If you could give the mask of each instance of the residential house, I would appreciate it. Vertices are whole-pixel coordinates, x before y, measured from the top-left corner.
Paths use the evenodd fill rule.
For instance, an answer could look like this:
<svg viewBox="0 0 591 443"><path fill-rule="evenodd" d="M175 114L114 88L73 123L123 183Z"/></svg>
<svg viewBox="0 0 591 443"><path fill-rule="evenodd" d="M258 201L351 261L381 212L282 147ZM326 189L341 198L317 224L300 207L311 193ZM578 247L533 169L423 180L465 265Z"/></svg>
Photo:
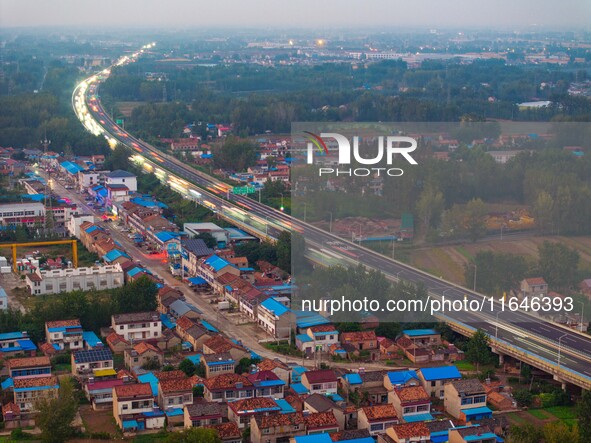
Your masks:
<svg viewBox="0 0 591 443"><path fill-rule="evenodd" d="M127 341L139 341L157 338L161 337L162 329L162 323L159 314L155 311L144 312L121 314L116 314L111 317L111 326L114 332L121 336Z"/></svg>
<svg viewBox="0 0 591 443"><path fill-rule="evenodd" d="M228 232L224 229L218 226L213 223L183 223L183 231L187 233L189 236L193 236L195 237L201 234L206 233L212 235L217 242L217 247L221 249L225 248L229 240Z"/></svg>
<svg viewBox="0 0 591 443"><path fill-rule="evenodd" d="M306 435L306 427L303 413L298 412L283 414L274 414L258 416L256 415L251 418L250 426L251 434L250 438L252 443L281 443L289 441L289 438L297 436Z"/></svg>
<svg viewBox="0 0 591 443"><path fill-rule="evenodd" d="M332 411L325 411L327 412L322 412L307 414L304 413L304 422L306 429L306 435L316 435L325 433L328 434L340 431L339 430L339 425Z"/></svg>
<svg viewBox="0 0 591 443"><path fill-rule="evenodd" d="M269 297L258 305L257 315L258 319L258 325L268 333L278 339L290 337L293 328L295 317L292 311L286 306L278 301L273 297Z"/></svg>
<svg viewBox="0 0 591 443"><path fill-rule="evenodd" d="M71 355L71 360L72 374L75 376L86 376L94 374L98 370L111 369L114 374L113 356L110 350L104 347L100 347L92 350L80 350L74 351Z"/></svg>
<svg viewBox="0 0 591 443"><path fill-rule="evenodd" d="M313 394L305 397L303 408L313 413L332 412L338 424L339 430L343 430L347 427L348 417L347 412L345 407L336 403L327 396L319 394Z"/></svg>
<svg viewBox="0 0 591 443"><path fill-rule="evenodd" d="M339 334L333 325L329 324L324 325L318 325L307 328L305 333L296 336L296 346L303 352L309 355L317 351L328 352L331 346L339 343Z"/></svg>
<svg viewBox="0 0 591 443"><path fill-rule="evenodd" d="M385 435L380 435L377 440L377 443L427 443L432 441L430 431L426 424L421 422L417 422L415 423L406 423L396 424L386 430ZM432 440L435 441L448 441L446 440Z"/></svg>
<svg viewBox="0 0 591 443"><path fill-rule="evenodd" d="M226 273L230 273L237 276L240 276L240 269L225 259L214 254L206 259L199 262L197 269L197 275L203 277L211 286L217 278Z"/></svg>
<svg viewBox="0 0 591 443"><path fill-rule="evenodd" d="M124 357L125 367L130 370L136 368L140 368L148 366L151 367L161 367L163 363L164 357L162 350L148 342L140 342L124 350Z"/></svg>
<svg viewBox="0 0 591 443"><path fill-rule="evenodd" d="M29 339L27 331L21 332L14 332L0 333L0 357L5 358L21 355L33 355L37 349L36 345Z"/></svg>
<svg viewBox="0 0 591 443"><path fill-rule="evenodd" d="M288 384L290 383L290 379L291 369L289 366L277 359L272 360L270 359L264 359L257 364L257 369L260 371L271 371L281 380Z"/></svg>
<svg viewBox="0 0 591 443"><path fill-rule="evenodd" d="M247 427L250 423L251 418L256 415L267 415L271 413L276 413L281 411L281 407L272 398L264 397L262 398L250 398L233 401L228 403L228 419L233 422L241 429Z"/></svg>
<svg viewBox="0 0 591 443"><path fill-rule="evenodd" d="M4 288L0 287L0 310L7 310L8 308L8 296L5 291Z"/></svg>
<svg viewBox="0 0 591 443"><path fill-rule="evenodd" d="M157 296L157 301L158 305L157 310L160 314L168 314L170 310L169 308L172 303L178 300L184 299L183 293L179 290L166 285L159 289Z"/></svg>
<svg viewBox="0 0 591 443"><path fill-rule="evenodd" d="M343 390L352 393L356 392L361 394L363 398L366 394L370 404L383 404L388 402L388 390L384 385L384 377L387 371L377 370L379 371L369 371L361 370L357 373L351 373L341 376L341 383Z"/></svg>
<svg viewBox="0 0 591 443"><path fill-rule="evenodd" d="M403 370L399 371L390 371L385 374L384 379L384 385L388 392L393 391L396 387L411 386L419 386L420 382L419 378L417 374L414 370Z"/></svg>
<svg viewBox="0 0 591 443"><path fill-rule="evenodd" d="M444 385L449 382L462 379L462 376L456 366L441 366L439 367L423 368L418 371L418 376L422 386L432 396L442 399L444 398Z"/></svg>
<svg viewBox="0 0 591 443"><path fill-rule="evenodd" d="M245 376L238 374L223 374L207 379L203 382L204 386L204 397L206 401L222 402L254 397L254 386Z"/></svg>
<svg viewBox="0 0 591 443"><path fill-rule="evenodd" d="M177 319L175 331L182 341L189 343L194 351L198 351L203 348L203 344L213 338L214 334L202 326L192 319L186 316L182 316Z"/></svg>
<svg viewBox="0 0 591 443"><path fill-rule="evenodd" d="M422 386L405 386L393 389L389 394L389 400L395 408L398 417L405 422L427 421L433 419L430 413L431 405L431 397Z"/></svg>
<svg viewBox="0 0 591 443"><path fill-rule="evenodd" d="M198 265L201 260L214 254L214 250L210 249L202 239L183 239L181 242L182 266L188 275L197 275L197 269Z"/></svg>
<svg viewBox="0 0 591 443"><path fill-rule="evenodd" d="M129 348L129 342L120 335L115 332L112 332L106 336L105 340L108 346L114 354L119 354L123 353L125 349Z"/></svg>
<svg viewBox="0 0 591 443"><path fill-rule="evenodd" d="M393 405L389 404L368 406L359 409L358 414L358 429L368 429L371 436L374 436L385 433L386 429L398 423L399 420Z"/></svg>
<svg viewBox="0 0 591 443"><path fill-rule="evenodd" d="M83 332L80 322L77 318L72 320L62 320L46 322L45 325L45 330L46 342L50 344L58 351L71 351L81 349L84 347Z"/></svg>
<svg viewBox="0 0 591 443"><path fill-rule="evenodd" d="M412 341L414 345L421 347L430 346L437 346L442 344L441 335L440 333L433 329L408 329L402 331L403 336L407 338Z"/></svg>
<svg viewBox="0 0 591 443"><path fill-rule="evenodd" d="M37 357L13 358L5 361L5 365L8 369L9 377L13 379L28 377L45 377L51 375L51 363L49 357L45 356L39 356Z"/></svg>
<svg viewBox="0 0 591 443"><path fill-rule="evenodd" d="M463 426L449 429L449 443L494 443L498 442L496 434L494 434L488 426L483 426L478 425L474 426Z"/></svg>
<svg viewBox="0 0 591 443"><path fill-rule="evenodd" d="M129 192L137 192L137 177L133 174L123 170L115 170L104 174L105 180L105 185L122 185L128 188Z"/></svg>
<svg viewBox="0 0 591 443"><path fill-rule="evenodd" d="M473 420L477 420L483 418L490 418L493 412L486 406L487 398L485 387L476 379L464 379L462 380L456 380L446 384L444 387L444 406L447 413L464 423Z"/></svg>
<svg viewBox="0 0 591 443"><path fill-rule="evenodd" d="M357 332L345 332L341 334L340 341L343 346L347 345L351 346L360 357L365 357L370 360L374 361L379 359L379 353L380 353L378 345L377 337L374 331L359 331Z"/></svg>
<svg viewBox="0 0 591 443"><path fill-rule="evenodd" d="M223 418L227 416L227 408L225 404L221 404L217 402L209 402L205 403L198 403L188 404L184 406L184 428L196 427L200 427L222 423Z"/></svg>
<svg viewBox="0 0 591 443"><path fill-rule="evenodd" d="M203 354L201 357L201 362L204 364L206 373L205 377L210 378L217 375L229 373L234 373L236 363L229 352L225 352L218 354Z"/></svg>
<svg viewBox="0 0 591 443"><path fill-rule="evenodd" d="M336 375L333 370L327 369L322 370L313 370L305 372L302 376L301 382L308 390L310 394L318 393L321 394L337 394L337 387L338 383Z"/></svg>
<svg viewBox="0 0 591 443"><path fill-rule="evenodd" d="M243 358L250 358L251 354L247 349L240 345L233 342L227 338L220 335L215 335L203 343L203 354L219 354L229 352L234 360L238 362Z"/></svg>
<svg viewBox="0 0 591 443"><path fill-rule="evenodd" d="M157 408L154 403L154 399L151 387L149 383L140 383L138 384L126 384L113 387L113 415L118 426L125 432L135 432L144 430L159 429L163 428L165 423L165 414Z"/></svg>
<svg viewBox="0 0 591 443"><path fill-rule="evenodd" d="M395 359L400 357L398 354L399 349L400 349L394 341L388 338L382 337L378 337L378 340L381 356L382 359L387 360Z"/></svg>
<svg viewBox="0 0 591 443"><path fill-rule="evenodd" d="M533 278L527 278L521 281L520 285L521 295L523 298L527 297L529 298L534 297L546 297L548 294L548 285L545 280L541 277L537 277Z"/></svg>
<svg viewBox="0 0 591 443"><path fill-rule="evenodd" d="M14 404L18 406L21 413L31 412L35 412L35 406L38 400L42 398L56 398L59 390L59 385L57 377L53 376L42 376L38 377L28 377L14 378L13 385Z"/></svg>
<svg viewBox="0 0 591 443"><path fill-rule="evenodd" d="M255 389L255 397L271 397L275 399L282 399L284 396L284 391L286 383L271 371L258 371L247 376L249 380L253 385Z"/></svg>
<svg viewBox="0 0 591 443"><path fill-rule="evenodd" d="M97 410L107 408L112 408L113 394L113 388L124 384L126 382L121 378L113 379L97 380L91 377L87 382L83 384L83 387L86 398L90 401L94 410Z"/></svg>
<svg viewBox="0 0 591 443"><path fill-rule="evenodd" d="M165 413L171 409L178 409L183 410L185 406L193 404L193 384L183 371L176 371L160 372L156 374L158 381L158 404Z"/></svg>

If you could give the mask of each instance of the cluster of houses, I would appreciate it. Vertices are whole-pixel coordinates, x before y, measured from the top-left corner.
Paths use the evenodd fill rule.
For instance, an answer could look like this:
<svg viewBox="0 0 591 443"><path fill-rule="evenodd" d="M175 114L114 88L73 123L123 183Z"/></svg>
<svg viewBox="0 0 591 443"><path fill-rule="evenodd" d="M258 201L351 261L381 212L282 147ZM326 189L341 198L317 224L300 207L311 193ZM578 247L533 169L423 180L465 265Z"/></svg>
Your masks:
<svg viewBox="0 0 591 443"><path fill-rule="evenodd" d="M0 334L0 346L8 376L2 383L3 392L12 392L12 398L1 407L7 428L33 424L37 398L58 396L59 381L52 371L50 357L68 352L71 360L71 372L80 382L83 391L95 410L111 410L118 427L127 435L149 430L200 427L210 427L217 430L223 442L240 442L245 429L250 428L250 441L254 443L281 442L341 441L354 443L385 442L475 442L490 443L502 440L507 424L501 417L493 415L488 403L499 409L514 407L509 396L472 378L464 378L454 365L430 367L417 370L403 369L348 372L340 369L312 369L293 363L260 358L238 342L226 337L194 311L175 317L170 308L182 298L174 290L165 287L160 289L158 311L112 315L110 327L101 330L102 341L94 332L85 331L77 319L45 323L45 342L36 347L24 333ZM178 369L164 371L165 350L181 346L183 358L204 369L201 375L189 375ZM122 355L125 367L115 368L115 355ZM237 374L237 367L245 358L251 364Z"/></svg>

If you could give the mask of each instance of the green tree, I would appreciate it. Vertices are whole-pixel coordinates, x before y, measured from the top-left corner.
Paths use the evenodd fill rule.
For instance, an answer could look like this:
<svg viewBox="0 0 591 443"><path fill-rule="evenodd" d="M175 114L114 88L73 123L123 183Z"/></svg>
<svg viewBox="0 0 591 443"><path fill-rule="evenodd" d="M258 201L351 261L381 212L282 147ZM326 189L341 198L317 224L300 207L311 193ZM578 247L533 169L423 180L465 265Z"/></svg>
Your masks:
<svg viewBox="0 0 591 443"><path fill-rule="evenodd" d="M542 245L538 247L539 259L539 269L542 276L550 287L561 288L573 287L577 283L578 269L580 258L579 253L574 249L572 249L561 243L551 242L545 241Z"/></svg>
<svg viewBox="0 0 591 443"><path fill-rule="evenodd" d="M202 239L209 248L216 248L217 246L217 241L214 236L211 233L205 232L199 234L194 237L196 239Z"/></svg>
<svg viewBox="0 0 591 443"><path fill-rule="evenodd" d="M198 385L193 387L193 396L196 398L203 398L204 396L204 386L200 385Z"/></svg>
<svg viewBox="0 0 591 443"><path fill-rule="evenodd" d="M465 226L469 237L472 243L486 235L486 217L487 213L486 206L481 199L473 199L467 203L465 210Z"/></svg>
<svg viewBox="0 0 591 443"><path fill-rule="evenodd" d="M509 438L510 443L539 443L541 440L543 435L541 429L531 424L525 424L522 426L511 426L509 433L510 437Z"/></svg>
<svg viewBox="0 0 591 443"><path fill-rule="evenodd" d="M518 405L522 407L526 407L530 406L533 400L533 395L529 390L525 389L518 389L513 392L513 396L515 399Z"/></svg>
<svg viewBox="0 0 591 443"><path fill-rule="evenodd" d="M489 337L484 331L479 329L472 336L468 341L466 347L466 359L475 364L478 371L481 364L489 364L492 360L492 353L489 347Z"/></svg>
<svg viewBox="0 0 591 443"><path fill-rule="evenodd" d="M157 306L157 302L156 298L158 290L156 284L146 276L142 276L141 278L114 291L112 300L115 313L123 313L147 311L151 311L155 310Z"/></svg>
<svg viewBox="0 0 591 443"><path fill-rule="evenodd" d="M559 421L560 422L555 422L547 423L543 428L543 435L545 443L579 443L579 433L578 428L575 424L572 428L568 426L564 423ZM587 417L587 421L590 419Z"/></svg>
<svg viewBox="0 0 591 443"><path fill-rule="evenodd" d="M221 443L222 441L216 430L204 428L196 427L179 432L175 432L168 435L164 441L167 443Z"/></svg>
<svg viewBox="0 0 591 443"><path fill-rule="evenodd" d="M579 426L579 434L581 442L587 442L591 441L591 391L584 391L580 399L577 404L577 414Z"/></svg>
<svg viewBox="0 0 591 443"><path fill-rule="evenodd" d="M179 364L178 369L183 371L189 377L195 374L196 368L195 364L193 364L189 359L185 359Z"/></svg>
<svg viewBox="0 0 591 443"><path fill-rule="evenodd" d="M206 369L204 364L201 360L197 366L196 364L195 375L196 375L203 378L206 377Z"/></svg>
<svg viewBox="0 0 591 443"><path fill-rule="evenodd" d="M61 443L69 439L75 431L71 425L75 417L78 406L78 404L74 395L72 382L67 378L62 378L57 398L42 398L37 402L36 406L38 413L36 420L37 425L41 430L41 441L51 443Z"/></svg>
<svg viewBox="0 0 591 443"><path fill-rule="evenodd" d="M129 159L130 155L130 150L122 145L118 144L109 156L105 160L104 166L106 169L113 170L119 169L128 170L130 167Z"/></svg>
<svg viewBox="0 0 591 443"><path fill-rule="evenodd" d="M247 373L250 371L251 365L256 364L261 360L256 359L252 359L246 357L241 359L235 369L235 373L240 374Z"/></svg>
<svg viewBox="0 0 591 443"><path fill-rule="evenodd" d="M277 260L277 266L286 272L291 273L291 250L292 246L291 242L292 234L287 231L282 231L277 240L276 248Z"/></svg>
<svg viewBox="0 0 591 443"><path fill-rule="evenodd" d="M541 233L552 233L554 229L554 200L550 194L545 191L541 191L538 195L533 206L532 210L537 227Z"/></svg>
<svg viewBox="0 0 591 443"><path fill-rule="evenodd" d="M431 186L429 186L423 190L418 200L416 208L419 216L424 226L427 230L432 227L437 226L443 212L445 204L444 198L442 193Z"/></svg>
<svg viewBox="0 0 591 443"><path fill-rule="evenodd" d="M257 145L252 143L248 140L232 136L229 136L224 142L223 144L212 148L214 162L218 167L229 170L238 171L244 171L250 166L254 165L256 161L258 149Z"/></svg>

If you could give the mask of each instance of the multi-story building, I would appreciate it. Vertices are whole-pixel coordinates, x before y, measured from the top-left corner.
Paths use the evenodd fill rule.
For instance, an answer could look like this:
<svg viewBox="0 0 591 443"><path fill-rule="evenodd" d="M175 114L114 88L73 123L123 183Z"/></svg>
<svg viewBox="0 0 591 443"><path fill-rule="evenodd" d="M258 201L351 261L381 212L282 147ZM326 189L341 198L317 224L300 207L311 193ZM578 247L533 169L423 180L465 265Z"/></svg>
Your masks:
<svg viewBox="0 0 591 443"><path fill-rule="evenodd" d="M218 424L222 422L227 413L227 408L226 406L216 402L212 402L208 403L201 403L189 404L184 406L184 428L195 427L199 427Z"/></svg>
<svg viewBox="0 0 591 443"><path fill-rule="evenodd" d="M140 383L115 386L113 389L113 415L118 426L125 432L133 432L154 429L160 429L164 427L165 419L164 413L155 407L154 399L151 387L149 383Z"/></svg>
<svg viewBox="0 0 591 443"><path fill-rule="evenodd" d="M210 378L217 375L228 373L233 373L236 366L236 363L229 352L225 352L218 354L203 354L201 357L201 361L205 367L206 378Z"/></svg>
<svg viewBox="0 0 591 443"><path fill-rule="evenodd" d="M235 401L228 403L228 419L232 422L236 423L238 427L242 429L249 426L251 417L257 415L267 415L271 413L275 413L281 411L281 407L271 398L249 398Z"/></svg>
<svg viewBox="0 0 591 443"><path fill-rule="evenodd" d="M546 297L548 294L548 285L545 280L541 277L534 278L527 278L521 281L520 288L522 297Z"/></svg>
<svg viewBox="0 0 591 443"><path fill-rule="evenodd" d="M154 311L144 312L112 315L111 329L121 336L127 341L140 341L159 338L162 334L162 323L158 312Z"/></svg>
<svg viewBox="0 0 591 443"><path fill-rule="evenodd" d="M114 369L113 362L113 356L110 350L105 347L100 347L92 350L79 350L72 353L71 358L72 374L76 376L89 375L89 376L93 375L96 371L108 369L112 370Z"/></svg>
<svg viewBox="0 0 591 443"><path fill-rule="evenodd" d="M248 375L247 377L253 384L255 388L255 397L271 397L275 399L280 399L284 397L284 391L286 383L278 377L274 372L266 370L268 371L259 371Z"/></svg>
<svg viewBox="0 0 591 443"><path fill-rule="evenodd" d="M448 443L494 443L499 441L496 434L492 432L488 426L474 425L476 426L462 426L449 429L449 436Z"/></svg>
<svg viewBox="0 0 591 443"><path fill-rule="evenodd" d="M83 386L86 398L90 401L94 410L102 408L112 408L113 394L113 388L125 384L124 380L120 378L115 379L97 380L91 377Z"/></svg>
<svg viewBox="0 0 591 443"><path fill-rule="evenodd" d="M431 441L431 434L429 429L422 421L417 423L406 423L396 424L388 428L385 434L378 436L377 443L426 443Z"/></svg>
<svg viewBox="0 0 591 443"><path fill-rule="evenodd" d="M278 301L273 297L269 297L258 305L257 315L258 317L258 325L268 333L274 337L280 339L289 337L295 321L295 316L291 309Z"/></svg>
<svg viewBox="0 0 591 443"><path fill-rule="evenodd" d="M182 265L188 275L197 275L197 269L199 261L204 258L214 254L214 251L208 247L202 239L183 239L181 243Z"/></svg>
<svg viewBox="0 0 591 443"><path fill-rule="evenodd" d="M302 376L301 382L308 390L310 394L316 393L325 395L330 394L337 394L337 387L338 383L336 375L333 370L326 369L324 370L314 370L305 372Z"/></svg>
<svg viewBox="0 0 591 443"><path fill-rule="evenodd" d="M127 187L130 192L137 192L137 177L133 174L129 172L122 170L116 170L104 174L105 180L105 185L123 185Z"/></svg>
<svg viewBox="0 0 591 443"><path fill-rule="evenodd" d="M174 408L178 408L183 409L184 407L193 403L193 385L190 378L186 376L186 374L181 371L171 371L167 372L161 372L157 374L158 382L158 403L164 411Z"/></svg>
<svg viewBox="0 0 591 443"><path fill-rule="evenodd" d="M225 402L254 397L254 386L245 376L238 374L222 374L206 380L204 382L204 398L210 402Z"/></svg>
<svg viewBox="0 0 591 443"><path fill-rule="evenodd" d="M378 359L380 353L376 334L373 330L371 331L345 332L341 334L340 340L342 345L349 345L353 347L355 351L360 354L367 353L368 357L373 361Z"/></svg>
<svg viewBox="0 0 591 443"><path fill-rule="evenodd" d="M21 412L34 412L37 401L42 398L56 398L58 394L59 388L57 377L53 376L43 376L39 377L31 377L17 378L13 380L14 398L14 403L19 407Z"/></svg>
<svg viewBox="0 0 591 443"><path fill-rule="evenodd" d="M0 287L0 310L7 310L8 308L8 296L5 291L4 288Z"/></svg>
<svg viewBox="0 0 591 443"><path fill-rule="evenodd" d="M125 367L130 370L143 367L148 365L152 366L153 365L159 367L163 364L164 356L163 352L157 347L147 342L143 341L136 344L132 347L124 349L124 357Z"/></svg>
<svg viewBox="0 0 591 443"><path fill-rule="evenodd" d="M317 351L328 352L331 346L339 343L339 333L332 324L313 326L306 329L305 333L296 336L296 342L300 341L299 349L309 355Z"/></svg>
<svg viewBox="0 0 591 443"><path fill-rule="evenodd" d="M370 404L381 404L388 403L388 391L384 384L384 376L386 372L381 370L375 371L370 371L360 370L359 372L346 374L341 377L342 387L345 391L351 393L356 392L368 398Z"/></svg>
<svg viewBox="0 0 591 443"><path fill-rule="evenodd" d="M0 333L0 357L5 358L20 355L30 355L36 351L37 347L28 336L28 332L25 331L21 332L16 332Z"/></svg>
<svg viewBox="0 0 591 443"><path fill-rule="evenodd" d="M43 204L38 202L29 202L25 203L12 203L0 204L0 225L5 226L18 226L22 225L30 227L43 224L45 220L45 216L46 212Z"/></svg>
<svg viewBox="0 0 591 443"><path fill-rule="evenodd" d="M464 379L450 382L445 385L444 390L444 405L446 412L455 418L463 422L485 418L490 418L493 412L486 406L487 398L485 387L476 379Z"/></svg>
<svg viewBox="0 0 591 443"><path fill-rule="evenodd" d="M422 386L407 386L394 389L390 394L391 402L395 409L398 417L406 422L428 421L433 419L430 413L431 403L429 395Z"/></svg>
<svg viewBox="0 0 591 443"><path fill-rule="evenodd" d="M182 316L177 320L176 327L176 332L183 342L187 342L191 344L193 350L197 351L202 349L204 343L211 339L214 335L214 334L187 316Z"/></svg>
<svg viewBox="0 0 591 443"><path fill-rule="evenodd" d="M56 294L64 292L113 289L123 286L124 282L124 273L119 263L96 267L86 267L62 269L50 270L41 270L37 269L34 273L26 274L26 283L32 295Z"/></svg>
<svg viewBox="0 0 591 443"><path fill-rule="evenodd" d="M58 351L72 351L82 349L84 348L83 331L79 319L74 319L72 320L62 320L46 322L45 327L46 342L53 346Z"/></svg>
<svg viewBox="0 0 591 443"><path fill-rule="evenodd" d="M386 433L386 429L398 423L399 421L395 408L390 403L385 405L379 405L363 407L358 412L358 429L368 429L371 435L373 436Z"/></svg>
<svg viewBox="0 0 591 443"><path fill-rule="evenodd" d="M423 368L418 371L418 375L422 385L427 392L432 396L442 399L444 398L444 384L457 380L461 380L462 376L456 366L439 366L441 367Z"/></svg>
<svg viewBox="0 0 591 443"><path fill-rule="evenodd" d="M229 273L240 277L240 269L225 259L217 255L213 255L199 262L196 269L196 275L204 278L211 286L215 280L225 273Z"/></svg>
<svg viewBox="0 0 591 443"><path fill-rule="evenodd" d="M37 357L15 358L6 360L5 364L9 372L9 377L13 378L13 379L25 377L46 377L51 375L51 363L49 357L45 356L41 356Z"/></svg>
<svg viewBox="0 0 591 443"><path fill-rule="evenodd" d="M276 443L287 442L292 437L306 435L306 429L304 417L301 412L293 412L295 413L265 415L252 417L250 425L251 433L251 443Z"/></svg>

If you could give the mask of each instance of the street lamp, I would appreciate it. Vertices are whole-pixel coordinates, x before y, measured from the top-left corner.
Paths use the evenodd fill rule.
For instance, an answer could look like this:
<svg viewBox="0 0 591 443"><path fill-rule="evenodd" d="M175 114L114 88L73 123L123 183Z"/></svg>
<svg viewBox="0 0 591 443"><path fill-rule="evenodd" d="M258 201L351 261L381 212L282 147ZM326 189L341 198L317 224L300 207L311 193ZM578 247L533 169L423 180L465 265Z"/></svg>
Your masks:
<svg viewBox="0 0 591 443"><path fill-rule="evenodd" d="M281 203L280 210L283 211L284 211L284 195L283 193L279 193L281 194Z"/></svg>
<svg viewBox="0 0 591 443"><path fill-rule="evenodd" d="M568 333L566 333L559 337L558 341L559 345L558 350L558 357L557 359L558 369L560 369L561 350L561 341L564 337L568 335Z"/></svg>

